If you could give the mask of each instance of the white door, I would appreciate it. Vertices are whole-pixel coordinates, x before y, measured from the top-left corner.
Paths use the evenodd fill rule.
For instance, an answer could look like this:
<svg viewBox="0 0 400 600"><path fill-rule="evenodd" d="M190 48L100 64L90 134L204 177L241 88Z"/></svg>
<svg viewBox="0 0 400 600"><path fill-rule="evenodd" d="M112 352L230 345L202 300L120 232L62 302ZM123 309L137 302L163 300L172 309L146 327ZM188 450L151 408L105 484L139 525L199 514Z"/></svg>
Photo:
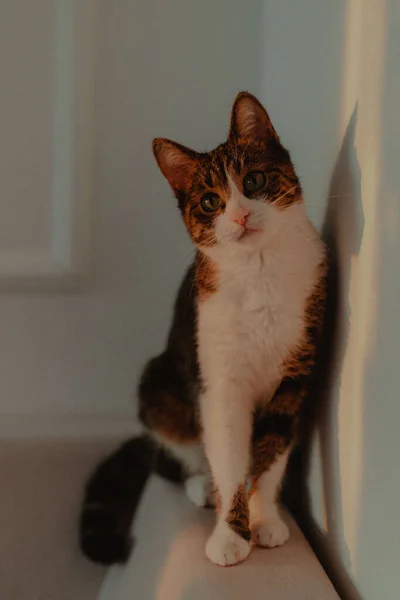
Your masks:
<svg viewBox="0 0 400 600"><path fill-rule="evenodd" d="M0 285L0 324L1 433L7 435L40 433L65 426L58 420L61 414L72 415L74 422L64 427L76 427L80 421L73 415L89 413L94 393L87 372L92 374L96 343L90 321L91 310L85 301L85 289L89 284L92 236L94 174L94 133L93 129L94 85L94 5L92 0L44 0L32 3L21 0L4 0L0 5Z"/></svg>
<svg viewBox="0 0 400 600"><path fill-rule="evenodd" d="M153 1L117 2L86 0L1 0L0 9L0 435L129 434L134 424L135 387L145 359L161 350L165 338L176 288L192 253L173 198L152 157L151 140L163 134L200 148L217 144L227 133L229 108L239 85L259 93L261 24L260 7L250 12L239 2L231 12L227 0L214 4L212 21L199 3ZM247 37L246 48L231 44L232 31Z"/></svg>

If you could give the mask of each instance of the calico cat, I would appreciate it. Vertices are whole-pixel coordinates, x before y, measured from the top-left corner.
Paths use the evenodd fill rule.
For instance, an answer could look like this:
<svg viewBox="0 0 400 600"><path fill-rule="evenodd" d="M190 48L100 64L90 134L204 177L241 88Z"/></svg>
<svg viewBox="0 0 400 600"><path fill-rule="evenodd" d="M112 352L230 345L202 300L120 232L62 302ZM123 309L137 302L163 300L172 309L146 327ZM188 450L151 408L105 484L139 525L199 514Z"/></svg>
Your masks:
<svg viewBox="0 0 400 600"><path fill-rule="evenodd" d="M295 444L303 411L309 400L325 304L327 265L325 247L307 216L300 185L288 152L282 145L265 109L253 95L242 91L233 104L228 140L209 153L199 153L161 137L152 143L157 164L173 189L185 224L196 249L195 259L181 284L166 350L147 364L139 386L139 416L146 434L125 444L97 468L87 486L81 521L81 546L90 558L103 562L125 561L131 544L129 530L140 494L151 470L184 484L189 497L200 506L216 502L217 516L216 526L206 545L206 554L213 563L226 566L245 560L254 544L266 547L280 546L289 538L289 530L279 512L278 497L288 458Z"/></svg>

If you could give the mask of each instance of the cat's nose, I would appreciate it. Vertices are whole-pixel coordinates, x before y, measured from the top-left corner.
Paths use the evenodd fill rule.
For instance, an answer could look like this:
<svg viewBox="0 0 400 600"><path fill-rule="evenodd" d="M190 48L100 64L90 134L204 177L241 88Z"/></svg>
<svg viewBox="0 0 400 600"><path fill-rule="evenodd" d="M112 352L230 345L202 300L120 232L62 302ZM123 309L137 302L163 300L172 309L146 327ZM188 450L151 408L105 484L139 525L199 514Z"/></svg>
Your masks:
<svg viewBox="0 0 400 600"><path fill-rule="evenodd" d="M243 227L247 227L246 226L249 216L249 209L240 208L235 210L235 212L233 216L233 221Z"/></svg>

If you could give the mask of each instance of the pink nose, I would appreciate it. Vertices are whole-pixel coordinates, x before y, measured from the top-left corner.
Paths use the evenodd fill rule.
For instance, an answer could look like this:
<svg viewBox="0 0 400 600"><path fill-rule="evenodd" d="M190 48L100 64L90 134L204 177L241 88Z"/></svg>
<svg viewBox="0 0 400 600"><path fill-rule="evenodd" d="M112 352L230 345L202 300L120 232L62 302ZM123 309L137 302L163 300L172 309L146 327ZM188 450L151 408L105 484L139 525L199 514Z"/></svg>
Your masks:
<svg viewBox="0 0 400 600"><path fill-rule="evenodd" d="M243 227L247 227L246 226L249 216L249 210L239 209L241 210L236 211L236 212L233 217L233 221Z"/></svg>

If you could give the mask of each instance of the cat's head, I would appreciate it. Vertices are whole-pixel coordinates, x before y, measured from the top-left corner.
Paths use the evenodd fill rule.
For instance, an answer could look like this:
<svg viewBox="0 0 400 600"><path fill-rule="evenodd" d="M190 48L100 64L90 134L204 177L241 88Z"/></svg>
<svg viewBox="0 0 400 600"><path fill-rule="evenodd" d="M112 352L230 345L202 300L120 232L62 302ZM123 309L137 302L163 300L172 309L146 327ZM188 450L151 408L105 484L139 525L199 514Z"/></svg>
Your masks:
<svg viewBox="0 0 400 600"><path fill-rule="evenodd" d="M181 212L189 233L195 245L208 254L230 248L256 248L265 244L269 237L283 227L288 219L288 211L301 204L301 187L287 151L282 145L266 111L256 98L247 92L241 92L233 104L228 140L210 153L199 153L162 137L153 141L153 151L159 167L169 183L178 201Z"/></svg>

